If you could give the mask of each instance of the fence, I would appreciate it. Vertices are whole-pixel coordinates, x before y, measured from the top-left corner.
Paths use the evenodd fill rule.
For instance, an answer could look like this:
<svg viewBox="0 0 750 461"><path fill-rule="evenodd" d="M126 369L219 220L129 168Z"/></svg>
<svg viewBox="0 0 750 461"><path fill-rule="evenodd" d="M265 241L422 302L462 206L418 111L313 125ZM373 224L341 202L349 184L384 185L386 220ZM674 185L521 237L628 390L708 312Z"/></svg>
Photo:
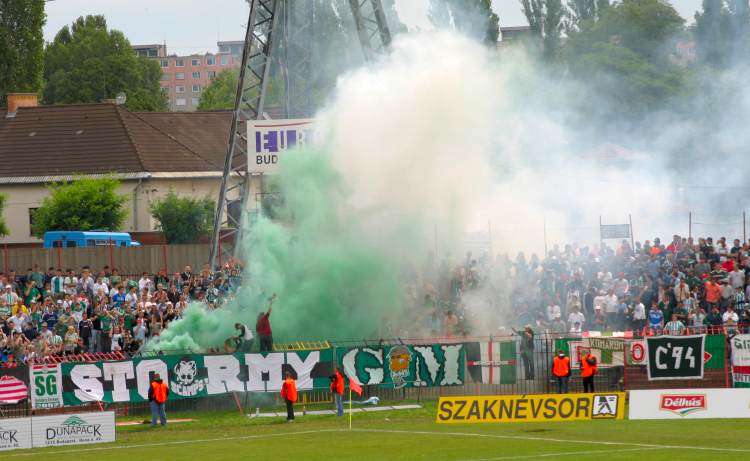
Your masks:
<svg viewBox="0 0 750 461"><path fill-rule="evenodd" d="M517 336L456 338L400 339L369 341L347 341L329 342L335 363L340 363L342 357L336 357L336 351L345 348L374 348L399 345L463 344L466 356L463 383L459 385L427 387L409 386L397 389L390 386L378 385L364 386L363 400L374 395L385 401L423 401L449 395L497 395L555 393L556 387L551 375L552 361L555 352L562 348L571 358L573 366L569 392L584 392L576 355L582 348L601 347L599 373L594 377L596 392L624 391L638 389L682 388L722 388L731 386L726 334L706 336L704 378L688 380L648 381L646 365L633 363L633 342L641 338L628 339L613 337L603 337L598 345L584 342L585 338L542 335L535 337L533 351L522 351ZM170 401L167 408L171 411L215 410L237 409L244 412L280 405L278 393L246 392L234 392L221 395ZM331 398L327 387L319 387L300 393L300 406L331 403ZM147 402L107 404L106 409L115 409L119 415L148 413ZM0 407L0 417L26 416L32 413L28 401L20 404ZM64 409L36 410L35 415L69 411ZM613 348L607 349L606 341L618 345L619 351ZM105 408L99 404L92 408Z"/></svg>
<svg viewBox="0 0 750 461"><path fill-rule="evenodd" d="M7 273L11 268L20 273L36 264L45 271L49 267L79 270L85 265L98 270L105 266L117 268L121 275L129 275L140 274L145 271L151 273L164 269L169 273L182 270L185 265L192 265L197 270L208 260L209 244L165 245L149 245L129 247L119 247L110 245L82 248L8 248L7 245L2 247L3 271Z"/></svg>

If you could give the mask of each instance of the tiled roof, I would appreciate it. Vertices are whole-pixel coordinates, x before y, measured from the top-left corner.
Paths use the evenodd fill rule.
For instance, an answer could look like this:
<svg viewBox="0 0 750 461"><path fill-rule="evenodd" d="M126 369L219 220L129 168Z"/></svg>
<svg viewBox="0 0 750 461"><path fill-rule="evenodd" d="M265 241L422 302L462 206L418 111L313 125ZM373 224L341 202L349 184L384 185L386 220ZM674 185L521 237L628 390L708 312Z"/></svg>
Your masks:
<svg viewBox="0 0 750 461"><path fill-rule="evenodd" d="M136 113L112 104L78 104L73 105L43 106L19 109L14 117L7 117L0 110L0 177L33 176L49 176L75 174L218 171L222 170L232 112L178 113Z"/></svg>

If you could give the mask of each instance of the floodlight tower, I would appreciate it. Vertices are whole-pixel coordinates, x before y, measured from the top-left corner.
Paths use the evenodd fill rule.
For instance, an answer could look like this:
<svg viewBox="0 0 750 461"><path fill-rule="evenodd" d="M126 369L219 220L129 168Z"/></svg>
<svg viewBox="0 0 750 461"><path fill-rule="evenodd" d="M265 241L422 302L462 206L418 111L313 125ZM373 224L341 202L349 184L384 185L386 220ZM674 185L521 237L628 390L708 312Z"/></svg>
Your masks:
<svg viewBox="0 0 750 461"><path fill-rule="evenodd" d="M264 192L263 174L254 174L249 170L247 122L270 118L264 111L271 61L279 57L285 92L283 108L285 118L298 118L311 117L314 112L311 95L311 47L314 30L314 0L247 0L250 6L240 72L218 200L215 214L209 260L212 267L234 255L239 247L243 223L250 222L252 207L260 208L257 203ZM365 60L370 61L386 50L392 39L381 0L348 0ZM283 56L273 56L277 39L282 41ZM234 240L234 245L223 243Z"/></svg>

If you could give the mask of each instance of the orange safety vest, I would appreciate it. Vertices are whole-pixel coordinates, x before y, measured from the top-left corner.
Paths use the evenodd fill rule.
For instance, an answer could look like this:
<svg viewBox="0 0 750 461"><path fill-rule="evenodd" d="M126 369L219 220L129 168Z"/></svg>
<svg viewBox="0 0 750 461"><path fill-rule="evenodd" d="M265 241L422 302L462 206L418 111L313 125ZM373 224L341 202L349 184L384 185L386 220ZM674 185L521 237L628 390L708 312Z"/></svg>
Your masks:
<svg viewBox="0 0 750 461"><path fill-rule="evenodd" d="M168 389L167 384L164 382L159 383L155 381L150 384L152 385L154 398L157 403L162 404L167 401Z"/></svg>
<svg viewBox="0 0 750 461"><path fill-rule="evenodd" d="M343 396L345 386L344 379L340 372L337 371L334 376L334 378L330 386L331 392L336 393Z"/></svg>
<svg viewBox="0 0 750 461"><path fill-rule="evenodd" d="M282 399L291 401L292 402L296 402L298 397L295 382L292 378L284 379L281 390L281 395Z"/></svg>
<svg viewBox="0 0 750 461"><path fill-rule="evenodd" d="M555 356L553 360L553 369L552 371L554 376L559 377L564 377L570 375L570 360L567 356L562 358Z"/></svg>
<svg viewBox="0 0 750 461"><path fill-rule="evenodd" d="M587 362L587 359L592 358L596 360L594 356L590 354L588 354L582 358L581 363L581 377L584 378L592 376L597 373L597 366L596 362L592 365Z"/></svg>

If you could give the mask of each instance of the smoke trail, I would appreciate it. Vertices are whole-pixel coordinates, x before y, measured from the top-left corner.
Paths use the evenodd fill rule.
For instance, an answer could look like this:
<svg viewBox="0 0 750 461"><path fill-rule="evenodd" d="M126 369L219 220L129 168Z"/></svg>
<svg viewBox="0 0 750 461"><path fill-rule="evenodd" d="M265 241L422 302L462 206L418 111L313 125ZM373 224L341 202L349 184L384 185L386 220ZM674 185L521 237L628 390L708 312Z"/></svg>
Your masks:
<svg viewBox="0 0 750 461"><path fill-rule="evenodd" d="M159 349L200 349L221 344L232 332L236 320L252 325L270 293L279 294L271 319L276 340L364 338L394 334L417 334L422 328L403 308L404 283L415 279L435 245L434 228L439 228L439 248L450 248L463 229L472 202L491 186L492 174L487 161L492 121L489 115L495 105L495 84L484 47L448 32L406 36L394 43L393 52L375 67L361 69L341 78L333 101L318 117L325 142L316 148L297 151L284 157L275 180L284 199L275 212L279 220L260 219L248 233L246 281L234 302L212 313L194 304L182 320L173 323L151 347ZM457 100L472 110L455 110ZM473 76L471 86L465 83L466 72Z"/></svg>

